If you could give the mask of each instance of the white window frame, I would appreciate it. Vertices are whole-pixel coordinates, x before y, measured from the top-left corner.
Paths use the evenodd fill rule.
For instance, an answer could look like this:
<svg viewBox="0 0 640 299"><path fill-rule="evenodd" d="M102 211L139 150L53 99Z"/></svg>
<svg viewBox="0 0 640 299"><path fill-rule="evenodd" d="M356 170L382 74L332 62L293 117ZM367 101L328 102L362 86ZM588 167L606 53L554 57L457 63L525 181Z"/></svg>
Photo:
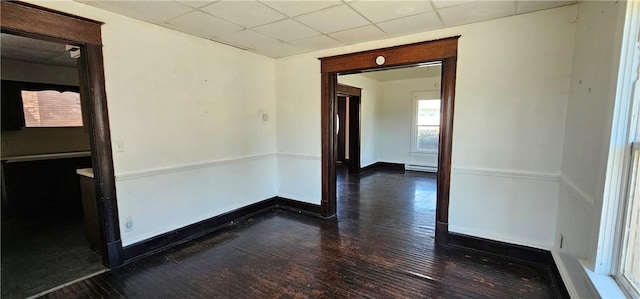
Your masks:
<svg viewBox="0 0 640 299"><path fill-rule="evenodd" d="M632 145L629 164L629 178L627 186L627 195L621 203L622 208L621 215L622 224L619 237L616 239L618 252L616 256L615 271L613 275L615 280L630 297L636 299L640 298L640 291L635 289L623 274L623 259L626 255L626 250L628 239L628 228L630 220L630 215L629 211L632 206L633 197L637 196L634 190L640 182L636 181L637 176L634 176L634 171L639 173L640 169L635 168L633 164L637 163L638 158L637 153L640 149L640 142L636 141Z"/></svg>
<svg viewBox="0 0 640 299"><path fill-rule="evenodd" d="M626 15L618 68L616 92L608 157L604 192L600 222L595 250L595 259L588 266L592 268L595 274L612 276L630 298L638 298L639 294L631 294L620 278L621 271L620 264L622 258L624 218L626 213L628 189L630 177L630 168L632 156L632 145L635 140L640 140L640 133L638 120L640 103L640 86L636 87L639 69L640 51L638 38L640 31L640 1L627 1Z"/></svg>
<svg viewBox="0 0 640 299"><path fill-rule="evenodd" d="M438 150L420 150L417 148L418 128L417 122L418 106L418 100L441 100L440 90L433 90L431 91L415 91L411 92L412 106L411 138L410 143L410 153L421 154L434 154L438 153Z"/></svg>

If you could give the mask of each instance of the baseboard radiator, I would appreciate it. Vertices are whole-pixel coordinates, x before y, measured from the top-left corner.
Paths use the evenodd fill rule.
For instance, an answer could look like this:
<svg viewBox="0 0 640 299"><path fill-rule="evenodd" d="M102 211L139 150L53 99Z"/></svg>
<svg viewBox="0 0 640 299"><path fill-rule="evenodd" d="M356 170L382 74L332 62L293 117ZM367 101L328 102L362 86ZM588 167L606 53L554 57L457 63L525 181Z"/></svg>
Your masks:
<svg viewBox="0 0 640 299"><path fill-rule="evenodd" d="M429 172L436 173L437 171L437 167L420 165L412 164L405 164L405 170L416 171Z"/></svg>

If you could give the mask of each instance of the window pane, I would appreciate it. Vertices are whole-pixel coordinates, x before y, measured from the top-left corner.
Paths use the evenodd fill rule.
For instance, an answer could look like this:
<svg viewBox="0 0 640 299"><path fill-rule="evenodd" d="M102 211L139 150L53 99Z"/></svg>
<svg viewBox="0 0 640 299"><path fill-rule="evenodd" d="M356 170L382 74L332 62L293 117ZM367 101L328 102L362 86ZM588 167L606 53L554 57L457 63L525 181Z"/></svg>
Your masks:
<svg viewBox="0 0 640 299"><path fill-rule="evenodd" d="M80 95L76 92L59 92L54 90L32 91L23 91L21 92L22 96L26 127L62 127L83 126L80 102Z"/></svg>
<svg viewBox="0 0 640 299"><path fill-rule="evenodd" d="M439 130L439 126L418 126L417 150L438 150Z"/></svg>
<svg viewBox="0 0 640 299"><path fill-rule="evenodd" d="M418 105L417 126L438 126L440 123L440 100L418 100Z"/></svg>
<svg viewBox="0 0 640 299"><path fill-rule="evenodd" d="M627 233L623 244L623 254L621 262L622 266L622 276L627 282L631 292L640 293L640 171L638 171L640 164L640 151L635 149L634 153L631 187L631 193L629 197L628 210L626 222L626 229Z"/></svg>

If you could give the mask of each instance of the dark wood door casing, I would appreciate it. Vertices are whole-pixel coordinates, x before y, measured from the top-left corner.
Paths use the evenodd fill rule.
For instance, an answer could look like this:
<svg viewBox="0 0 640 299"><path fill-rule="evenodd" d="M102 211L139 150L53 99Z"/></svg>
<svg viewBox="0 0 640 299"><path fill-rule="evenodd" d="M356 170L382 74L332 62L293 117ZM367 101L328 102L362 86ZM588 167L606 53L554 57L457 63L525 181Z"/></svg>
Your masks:
<svg viewBox="0 0 640 299"><path fill-rule="evenodd" d="M345 162L346 156L346 123L347 117L346 113L347 109L346 110L347 104L347 97L343 96L338 96L338 101L337 114L338 118L337 147L337 161L343 163Z"/></svg>
<svg viewBox="0 0 640 299"><path fill-rule="evenodd" d="M2 32L43 40L80 46L82 55L78 64L80 78L81 90L90 97L87 102L89 119L87 123L91 137L90 141L98 207L102 252L107 253L102 255L103 264L108 267L116 267L123 263L122 246L119 225L119 219L117 205L113 162L106 96L101 36L101 27L102 23L84 18L22 2L0 1L0 8L2 15L0 22Z"/></svg>
<svg viewBox="0 0 640 299"><path fill-rule="evenodd" d="M441 244L448 244L448 217L450 182L453 127L453 113L455 94L455 86L458 42L459 36L448 38L411 44L335 56L320 58L321 64L321 97L322 181L321 214L325 217L334 217L336 213L336 176L335 172L336 156L335 116L336 104L336 88L341 88L337 83L337 75L357 73L367 70L371 70L418 65L422 63L442 61L441 91L442 107L441 112L440 137L438 157L436 227L436 243ZM385 61L382 65L377 64L376 60L381 55Z"/></svg>

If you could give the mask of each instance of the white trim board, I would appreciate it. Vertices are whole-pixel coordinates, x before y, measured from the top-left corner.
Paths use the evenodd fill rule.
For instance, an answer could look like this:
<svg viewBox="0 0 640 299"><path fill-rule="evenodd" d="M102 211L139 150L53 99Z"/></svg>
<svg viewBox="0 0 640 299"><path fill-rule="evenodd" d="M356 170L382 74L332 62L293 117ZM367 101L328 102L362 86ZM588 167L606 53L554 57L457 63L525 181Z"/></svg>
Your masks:
<svg viewBox="0 0 640 299"><path fill-rule="evenodd" d="M594 209L595 203L594 199L583 191L578 187L569 179L562 173L559 177L560 183L564 184L572 194L575 199L579 202L581 207L592 214Z"/></svg>
<svg viewBox="0 0 640 299"><path fill-rule="evenodd" d="M229 159L225 160L211 161L199 163L170 167L146 170L126 173L120 174L116 174L116 181L122 181L135 179L145 177L162 175L172 173L181 172L210 167L233 164L256 160L267 158L276 156L272 153L270 154L262 154Z"/></svg>
<svg viewBox="0 0 640 299"><path fill-rule="evenodd" d="M454 173L463 174L501 177L521 179L537 180L542 181L558 182L559 174L518 171L490 169L476 168L453 167L452 170Z"/></svg>
<svg viewBox="0 0 640 299"><path fill-rule="evenodd" d="M557 253L555 248L550 250L553 260L558 270L568 292L571 298L579 298L579 297L572 280L562 259L558 253Z"/></svg>

